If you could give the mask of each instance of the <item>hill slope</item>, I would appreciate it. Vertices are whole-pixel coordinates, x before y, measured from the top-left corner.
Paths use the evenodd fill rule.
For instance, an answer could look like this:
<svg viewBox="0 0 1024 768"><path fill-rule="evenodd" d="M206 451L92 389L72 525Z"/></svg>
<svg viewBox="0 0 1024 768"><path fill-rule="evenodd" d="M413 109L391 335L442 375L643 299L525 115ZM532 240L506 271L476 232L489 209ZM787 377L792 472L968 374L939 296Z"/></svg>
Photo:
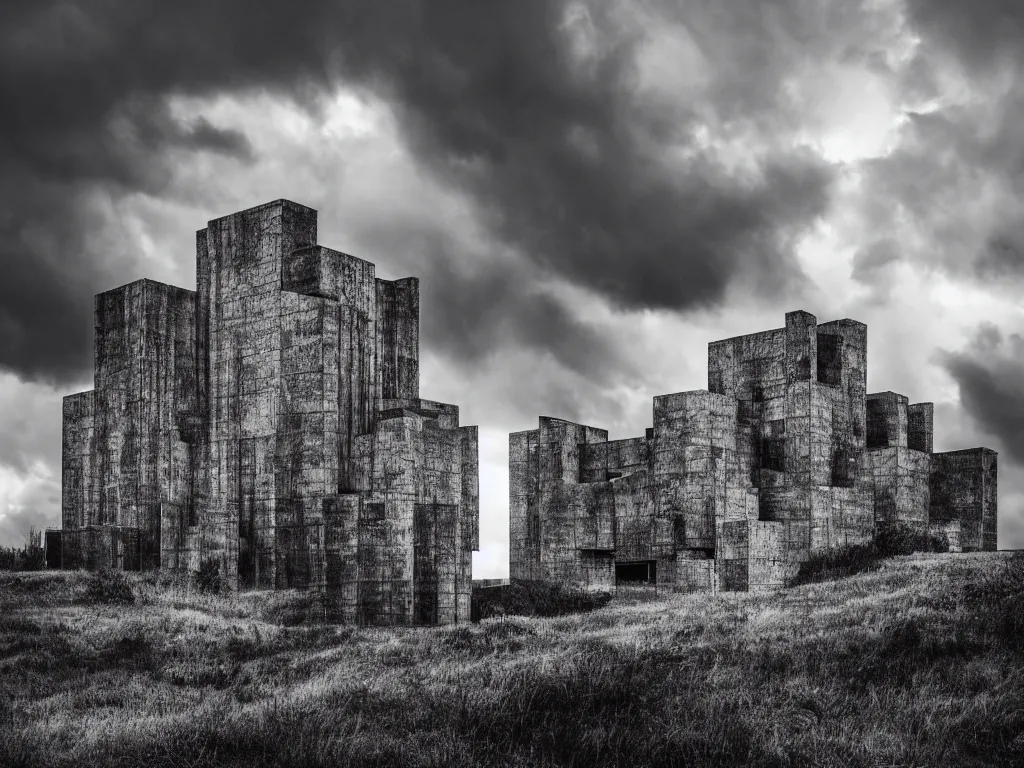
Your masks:
<svg viewBox="0 0 1024 768"><path fill-rule="evenodd" d="M491 619L475 626L429 629L379 629L294 625L296 593L249 593L236 598L207 596L136 580L134 605L107 604L85 597L89 579L85 574L0 574L0 765L296 766L341 765L764 765L769 766L1022 765L1024 757L1024 559L992 554L897 557L875 572L766 595L669 596L653 601L619 599L591 614L547 619Z"/></svg>

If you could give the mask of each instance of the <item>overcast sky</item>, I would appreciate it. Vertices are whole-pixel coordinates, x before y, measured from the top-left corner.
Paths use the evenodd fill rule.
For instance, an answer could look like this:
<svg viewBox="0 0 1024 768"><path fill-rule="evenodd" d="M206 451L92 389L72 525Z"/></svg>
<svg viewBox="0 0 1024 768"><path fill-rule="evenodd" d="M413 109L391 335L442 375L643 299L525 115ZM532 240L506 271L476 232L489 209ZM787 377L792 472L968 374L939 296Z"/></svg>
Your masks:
<svg viewBox="0 0 1024 768"><path fill-rule="evenodd" d="M935 403L935 450L987 446L1000 452L999 546L1024 547L1024 315L1019 306L1024 270L1024 7L1020 0L680 0L600 2L404 0L295 3L7 0L0 10L0 544L21 543L29 526L60 525L61 397L92 387L92 294L144 277L195 288L194 232L213 218L282 197L319 210L319 242L376 263L379 277L420 277L422 396L461 405L462 423L480 425L482 526L474 576L507 576L507 436L549 414L606 428L613 439L643 434L657 394L705 388L708 341L782 326L786 310L805 309L824 321L846 317L868 323L868 387Z"/></svg>

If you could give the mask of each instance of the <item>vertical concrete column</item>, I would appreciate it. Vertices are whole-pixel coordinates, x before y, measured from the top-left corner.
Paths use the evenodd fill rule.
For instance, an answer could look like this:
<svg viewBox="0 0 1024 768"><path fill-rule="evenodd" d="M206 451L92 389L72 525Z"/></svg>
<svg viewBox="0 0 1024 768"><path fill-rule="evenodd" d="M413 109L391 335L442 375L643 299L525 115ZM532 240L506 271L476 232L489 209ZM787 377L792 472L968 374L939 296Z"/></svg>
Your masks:
<svg viewBox="0 0 1024 768"><path fill-rule="evenodd" d="M934 407L933 403L919 403L908 405L908 448L929 453L933 452L933 425Z"/></svg>
<svg viewBox="0 0 1024 768"><path fill-rule="evenodd" d="M409 278L393 281L382 280L377 278L378 356L381 369L382 400L419 398L419 291L417 278Z"/></svg>
<svg viewBox="0 0 1024 768"><path fill-rule="evenodd" d="M785 314L786 354L786 378L788 383L812 380L816 378L817 364L817 322L815 316L805 311L796 311Z"/></svg>
<svg viewBox="0 0 1024 768"><path fill-rule="evenodd" d="M535 464L531 457L531 449L536 454L539 430L529 430L509 434L509 523L510 545L510 577L515 578L529 579L539 565L535 560L537 533L530 524L531 511L535 511L539 479Z"/></svg>

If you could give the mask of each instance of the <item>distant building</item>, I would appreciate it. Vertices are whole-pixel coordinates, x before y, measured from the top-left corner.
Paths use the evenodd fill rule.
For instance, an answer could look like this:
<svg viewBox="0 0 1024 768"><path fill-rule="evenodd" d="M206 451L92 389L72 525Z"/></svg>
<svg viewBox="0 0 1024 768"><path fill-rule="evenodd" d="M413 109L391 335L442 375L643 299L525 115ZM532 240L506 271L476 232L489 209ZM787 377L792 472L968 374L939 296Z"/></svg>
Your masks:
<svg viewBox="0 0 1024 768"><path fill-rule="evenodd" d="M317 211L283 199L212 221L197 233L197 292L144 279L98 295L95 301L95 389L64 398L62 530L47 532L48 562L62 568L194 571L212 559L233 588L312 588L324 595L327 612L341 620L371 624L452 623L469 619L472 551L479 548L478 433L476 426L459 426L459 407L419 398L419 295L417 278L388 281L375 277L375 265L317 244Z"/></svg>
<svg viewBox="0 0 1024 768"><path fill-rule="evenodd" d="M866 392L866 325L847 319L820 324L808 312L787 313L785 327L709 344L708 389L655 397L652 428L642 437L608 442L606 430L542 416L538 429L510 434L510 541L512 578L555 580L600 590L637 581L680 591L746 590L780 586L810 554L833 546L866 542L886 523L903 522L919 530L946 533L953 550L996 550L996 452L984 448L932 454L932 403L909 404L902 394Z"/></svg>

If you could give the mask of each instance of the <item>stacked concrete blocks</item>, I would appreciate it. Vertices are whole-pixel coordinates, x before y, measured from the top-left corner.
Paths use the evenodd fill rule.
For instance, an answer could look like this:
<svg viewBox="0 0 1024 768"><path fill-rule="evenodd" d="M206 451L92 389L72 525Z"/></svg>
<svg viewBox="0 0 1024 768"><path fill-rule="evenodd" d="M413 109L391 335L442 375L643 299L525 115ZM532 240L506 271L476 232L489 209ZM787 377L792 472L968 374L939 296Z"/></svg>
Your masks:
<svg viewBox="0 0 1024 768"><path fill-rule="evenodd" d="M88 525L118 525L139 531L142 568L190 569L212 559L233 588L312 588L323 596L324 611L343 620L380 624L468 620L472 551L480 545L477 428L458 426L458 407L418 399L419 294L417 278L389 281L375 277L373 264L316 244L317 211L281 200L212 221L197 233L197 292L141 281L97 297L96 391L69 397L65 402L64 537Z"/></svg>
<svg viewBox="0 0 1024 768"><path fill-rule="evenodd" d="M680 591L748 590L781 587L807 557L827 549L870 541L880 527L897 521L922 530L940 530L955 541L964 525L964 547L995 547L995 461L985 449L959 454L932 454L932 404L911 404L897 393L866 394L867 327L849 318L821 324L807 312L790 312L783 328L709 343L708 390L655 397L653 426L643 438L608 441L606 431L542 416L538 429L510 435L510 545L512 578L567 580L589 588L611 588L633 573L656 574L657 585ZM937 512L935 487L942 501Z"/></svg>

